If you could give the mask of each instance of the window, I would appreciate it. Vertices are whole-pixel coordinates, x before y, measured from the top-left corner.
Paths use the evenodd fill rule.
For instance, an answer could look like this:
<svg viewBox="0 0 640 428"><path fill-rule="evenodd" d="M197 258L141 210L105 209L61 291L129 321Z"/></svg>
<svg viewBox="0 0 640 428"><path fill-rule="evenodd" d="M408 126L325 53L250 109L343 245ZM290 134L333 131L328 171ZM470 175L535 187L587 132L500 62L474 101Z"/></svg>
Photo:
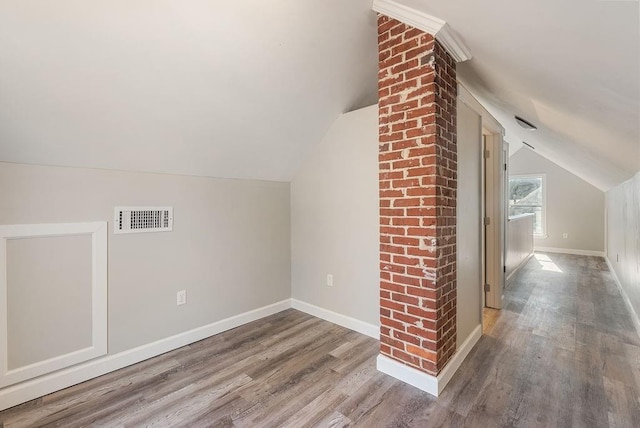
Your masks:
<svg viewBox="0 0 640 428"><path fill-rule="evenodd" d="M509 176L509 216L531 213L535 215L534 222L534 235L541 237L545 235L545 179L544 175L531 175L527 176Z"/></svg>

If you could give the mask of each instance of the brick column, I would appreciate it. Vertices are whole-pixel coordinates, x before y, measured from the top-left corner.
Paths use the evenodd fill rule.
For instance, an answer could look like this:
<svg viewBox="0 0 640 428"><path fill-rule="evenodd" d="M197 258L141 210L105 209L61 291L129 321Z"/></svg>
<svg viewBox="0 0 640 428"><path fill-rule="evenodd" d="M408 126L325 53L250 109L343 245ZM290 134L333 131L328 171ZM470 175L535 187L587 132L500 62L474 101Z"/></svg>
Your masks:
<svg viewBox="0 0 640 428"><path fill-rule="evenodd" d="M456 108L457 90L455 61L433 36L383 15L378 15L379 71L379 115L380 281L381 354L432 375L437 375L456 350Z"/></svg>

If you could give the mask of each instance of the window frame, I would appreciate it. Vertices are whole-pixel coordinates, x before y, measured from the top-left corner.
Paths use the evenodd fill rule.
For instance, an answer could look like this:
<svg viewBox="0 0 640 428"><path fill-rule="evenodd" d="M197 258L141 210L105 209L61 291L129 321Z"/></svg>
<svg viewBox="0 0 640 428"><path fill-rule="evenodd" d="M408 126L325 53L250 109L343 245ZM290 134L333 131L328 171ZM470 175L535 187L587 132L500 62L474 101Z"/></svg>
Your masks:
<svg viewBox="0 0 640 428"><path fill-rule="evenodd" d="M509 175L508 178L507 209L509 213L511 205L509 203L510 200L509 195L510 185L511 179L541 179L542 185L542 195L541 218L541 224L542 232L537 234L534 230L534 237L537 238L543 239L548 237L547 232L546 211L547 213L547 177L545 173L538 173L536 174L517 174Z"/></svg>

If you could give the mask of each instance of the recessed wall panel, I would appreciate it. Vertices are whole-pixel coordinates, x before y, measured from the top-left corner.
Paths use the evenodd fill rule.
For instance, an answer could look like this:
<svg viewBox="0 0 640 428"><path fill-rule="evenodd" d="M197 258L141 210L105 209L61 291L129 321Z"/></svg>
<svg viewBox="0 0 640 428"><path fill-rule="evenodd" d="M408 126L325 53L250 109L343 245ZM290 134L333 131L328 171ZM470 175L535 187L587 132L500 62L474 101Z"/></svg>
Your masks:
<svg viewBox="0 0 640 428"><path fill-rule="evenodd" d="M91 299L92 251L90 234L75 236L58 236L12 239L7 240L7 361L9 370L20 368L92 346L92 303Z"/></svg>

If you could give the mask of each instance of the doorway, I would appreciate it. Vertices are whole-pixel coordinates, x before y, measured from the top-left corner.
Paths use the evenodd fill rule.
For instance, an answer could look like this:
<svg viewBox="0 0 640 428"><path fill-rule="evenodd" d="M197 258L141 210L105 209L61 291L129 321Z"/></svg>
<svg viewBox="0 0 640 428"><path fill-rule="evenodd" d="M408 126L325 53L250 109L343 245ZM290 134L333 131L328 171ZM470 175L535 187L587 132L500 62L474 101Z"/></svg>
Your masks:
<svg viewBox="0 0 640 428"><path fill-rule="evenodd" d="M507 179L508 146L503 140L502 135L493 133L483 130L484 150L484 200L485 204L484 217L484 229L485 243L484 247L485 261L485 270L483 290L484 294L484 306L495 309L501 309L504 283L506 228L507 214L505 201L506 195Z"/></svg>
<svg viewBox="0 0 640 428"><path fill-rule="evenodd" d="M507 158L503 141L504 129L463 86L459 84L458 99L458 151L457 240L458 340L463 341L474 324L485 324L485 307L498 311L502 306L502 295L504 276L503 270L505 250L506 212L504 206L506 192L504 185L506 178L504 167Z"/></svg>
<svg viewBox="0 0 640 428"><path fill-rule="evenodd" d="M484 169L483 178L484 203L483 234L484 247L483 278L483 333L487 334L491 331L499 316L502 306L505 275L505 269L507 221L506 196L508 179L507 173L508 153L508 144L504 142L501 133L493 133L491 129L483 128L483 165Z"/></svg>

